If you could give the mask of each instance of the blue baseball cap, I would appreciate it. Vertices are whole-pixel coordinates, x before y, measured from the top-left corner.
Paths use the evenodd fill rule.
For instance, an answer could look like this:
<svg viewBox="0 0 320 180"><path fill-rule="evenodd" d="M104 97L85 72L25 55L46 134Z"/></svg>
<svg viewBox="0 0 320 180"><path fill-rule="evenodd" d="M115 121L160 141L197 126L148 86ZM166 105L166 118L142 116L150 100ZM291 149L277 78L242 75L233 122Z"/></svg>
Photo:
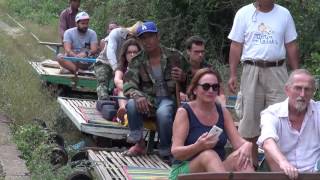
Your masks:
<svg viewBox="0 0 320 180"><path fill-rule="evenodd" d="M140 26L138 27L137 31L137 35L138 37L142 35L144 33L148 32L157 33L158 31L157 27L155 23L151 21L147 21L149 22L145 22Z"/></svg>

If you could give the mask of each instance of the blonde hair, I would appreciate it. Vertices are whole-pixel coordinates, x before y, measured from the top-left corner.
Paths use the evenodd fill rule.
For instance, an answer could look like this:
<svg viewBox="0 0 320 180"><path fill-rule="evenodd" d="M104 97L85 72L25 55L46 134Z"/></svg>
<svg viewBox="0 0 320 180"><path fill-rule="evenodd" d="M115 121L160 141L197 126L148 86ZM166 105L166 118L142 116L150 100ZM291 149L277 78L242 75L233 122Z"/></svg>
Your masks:
<svg viewBox="0 0 320 180"><path fill-rule="evenodd" d="M141 21L137 21L135 24L130 27L125 28L129 31L130 34L135 35L138 28L139 27L144 23Z"/></svg>

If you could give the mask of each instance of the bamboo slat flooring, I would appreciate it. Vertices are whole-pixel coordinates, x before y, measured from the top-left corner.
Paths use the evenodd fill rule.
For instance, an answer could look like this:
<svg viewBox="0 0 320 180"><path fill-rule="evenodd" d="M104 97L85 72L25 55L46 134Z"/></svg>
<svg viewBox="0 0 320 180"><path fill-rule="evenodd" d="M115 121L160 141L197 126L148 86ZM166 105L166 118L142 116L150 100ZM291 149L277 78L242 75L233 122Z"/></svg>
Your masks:
<svg viewBox="0 0 320 180"><path fill-rule="evenodd" d="M134 166L144 168L153 168L170 169L170 166L165 163L156 155L146 155L135 157L124 156L121 152L111 151L100 151L88 150L89 152L89 158L95 165L94 171L101 180L110 180L108 179L117 180L123 180L127 178L126 173L124 169L124 167L129 166Z"/></svg>

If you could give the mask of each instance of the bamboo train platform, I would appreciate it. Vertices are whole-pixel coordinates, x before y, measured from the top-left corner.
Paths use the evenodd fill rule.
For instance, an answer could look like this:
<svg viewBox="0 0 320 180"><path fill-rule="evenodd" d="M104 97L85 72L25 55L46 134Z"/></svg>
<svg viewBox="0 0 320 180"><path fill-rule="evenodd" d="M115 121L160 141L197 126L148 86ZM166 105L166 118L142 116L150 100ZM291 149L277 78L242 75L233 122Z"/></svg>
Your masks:
<svg viewBox="0 0 320 180"><path fill-rule="evenodd" d="M90 92L95 92L96 90L97 85L96 78L93 71L82 71L76 76L73 74L68 73L64 74L59 73L61 69L58 63L58 62L50 60L46 60L41 62L29 61L29 63L40 78L46 85L50 85L65 86L71 88L75 91Z"/></svg>
<svg viewBox="0 0 320 180"><path fill-rule="evenodd" d="M165 163L156 155L146 155L134 157L124 156L120 151L94 150L88 150L88 154L89 160L93 165L94 173L98 179L103 180L124 180L129 179L133 180L154 179L166 179L170 172L170 166Z"/></svg>
<svg viewBox="0 0 320 180"><path fill-rule="evenodd" d="M126 139L127 135L129 131L128 127L122 125L122 124L108 120L104 119L99 111L96 110L96 100L81 99L75 98L62 97L58 97L57 101L60 105L63 111L69 118L77 128L81 132L97 136L104 137L117 140ZM150 130L144 128L144 136L149 138Z"/></svg>

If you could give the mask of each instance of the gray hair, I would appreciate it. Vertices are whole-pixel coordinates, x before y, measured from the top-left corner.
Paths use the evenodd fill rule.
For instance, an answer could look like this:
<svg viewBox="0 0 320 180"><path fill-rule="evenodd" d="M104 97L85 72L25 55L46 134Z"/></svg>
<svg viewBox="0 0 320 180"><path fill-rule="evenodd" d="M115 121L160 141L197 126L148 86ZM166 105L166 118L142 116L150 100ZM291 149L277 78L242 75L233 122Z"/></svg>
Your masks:
<svg viewBox="0 0 320 180"><path fill-rule="evenodd" d="M316 86L315 82L316 84L315 78L308 70L304 69L297 69L293 71L292 72L289 77L285 85L287 86L291 86L293 84L294 76L298 74L303 74L308 75L311 79L311 84L314 91L316 87Z"/></svg>

